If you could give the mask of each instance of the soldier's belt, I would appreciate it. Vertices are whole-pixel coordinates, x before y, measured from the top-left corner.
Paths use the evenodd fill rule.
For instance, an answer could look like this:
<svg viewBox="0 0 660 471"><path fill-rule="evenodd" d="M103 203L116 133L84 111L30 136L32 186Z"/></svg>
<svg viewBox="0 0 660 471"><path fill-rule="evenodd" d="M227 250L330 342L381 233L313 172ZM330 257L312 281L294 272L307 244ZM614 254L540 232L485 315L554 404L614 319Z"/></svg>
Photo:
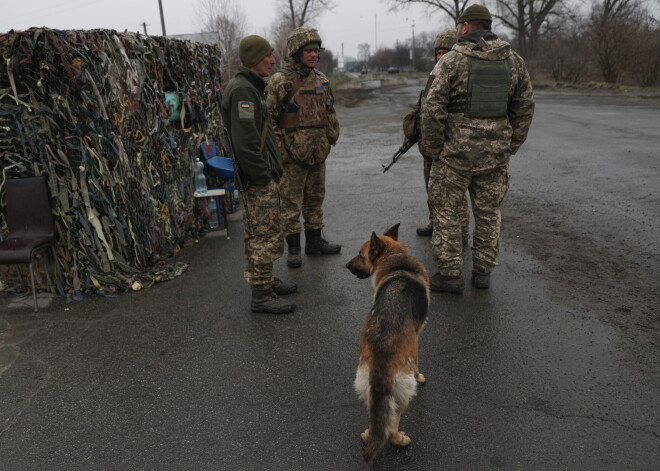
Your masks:
<svg viewBox="0 0 660 471"><path fill-rule="evenodd" d="M325 125L312 125L310 126L298 126L291 128L284 128L284 131L288 133L292 132L298 129L322 129L326 127Z"/></svg>
<svg viewBox="0 0 660 471"><path fill-rule="evenodd" d="M448 113L465 113L467 109L467 100L458 100L450 102L447 105L447 109Z"/></svg>

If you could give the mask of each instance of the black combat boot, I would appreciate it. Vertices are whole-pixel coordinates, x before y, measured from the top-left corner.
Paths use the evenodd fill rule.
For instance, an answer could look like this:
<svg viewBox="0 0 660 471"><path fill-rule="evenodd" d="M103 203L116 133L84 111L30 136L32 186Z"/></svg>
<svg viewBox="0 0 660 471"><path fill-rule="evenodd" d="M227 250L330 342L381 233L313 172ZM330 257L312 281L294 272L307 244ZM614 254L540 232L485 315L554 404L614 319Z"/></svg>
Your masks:
<svg viewBox="0 0 660 471"><path fill-rule="evenodd" d="M480 273L476 271L472 271L472 283L475 288L482 289L488 289L490 286L490 274L484 273Z"/></svg>
<svg viewBox="0 0 660 471"><path fill-rule="evenodd" d="M287 295L297 292L297 284L294 282L288 282L280 279L275 276L273 280L272 288L275 293L280 296Z"/></svg>
<svg viewBox="0 0 660 471"><path fill-rule="evenodd" d="M331 244L321 237L321 229L305 229L305 235L306 239L305 244L305 254L340 254L341 246L337 244Z"/></svg>
<svg viewBox="0 0 660 471"><path fill-rule="evenodd" d="M433 227L431 223L430 222L427 226L419 227L416 230L417 235L423 237L428 237L432 236L433 231Z"/></svg>
<svg viewBox="0 0 660 471"><path fill-rule="evenodd" d="M284 314L292 312L295 310L295 303L279 298L272 289L256 289L252 288L251 308L252 312L259 313Z"/></svg>
<svg viewBox="0 0 660 471"><path fill-rule="evenodd" d="M288 248L287 265L291 268L297 268L302 265L301 248L300 237L300 233L296 233L291 235L285 236Z"/></svg>
<svg viewBox="0 0 660 471"><path fill-rule="evenodd" d="M459 294L463 292L465 285L463 278L459 276L446 276L442 275L438 272L431 277L430 282L430 291L437 291L453 293Z"/></svg>

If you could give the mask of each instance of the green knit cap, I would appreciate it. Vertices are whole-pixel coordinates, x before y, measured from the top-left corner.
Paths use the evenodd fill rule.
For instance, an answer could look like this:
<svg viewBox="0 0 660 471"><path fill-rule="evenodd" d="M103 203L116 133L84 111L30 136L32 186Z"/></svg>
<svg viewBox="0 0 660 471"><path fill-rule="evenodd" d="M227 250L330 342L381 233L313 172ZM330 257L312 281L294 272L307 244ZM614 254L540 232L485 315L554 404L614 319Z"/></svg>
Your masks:
<svg viewBox="0 0 660 471"><path fill-rule="evenodd" d="M243 66L249 68L259 63L267 54L271 53L274 49L266 39L256 35L251 35L241 39L238 50L240 61Z"/></svg>
<svg viewBox="0 0 660 471"><path fill-rule="evenodd" d="M485 6L476 4L477 5L472 5L463 11L463 12L456 21L456 24L473 21L487 21L492 23L492 16L488 9Z"/></svg>

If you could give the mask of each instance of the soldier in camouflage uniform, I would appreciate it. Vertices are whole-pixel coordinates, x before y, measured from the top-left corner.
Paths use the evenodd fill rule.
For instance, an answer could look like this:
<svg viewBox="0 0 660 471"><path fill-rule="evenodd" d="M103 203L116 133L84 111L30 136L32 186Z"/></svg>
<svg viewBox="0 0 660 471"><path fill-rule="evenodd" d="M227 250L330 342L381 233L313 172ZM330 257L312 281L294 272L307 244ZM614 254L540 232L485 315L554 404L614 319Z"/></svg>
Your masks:
<svg viewBox="0 0 660 471"><path fill-rule="evenodd" d="M300 251L301 213L304 219L306 254L338 254L342 246L328 243L322 236L323 220L322 204L325 196L325 161L330 151L330 147L335 144L339 136L339 127L333 105L334 99L327 77L316 69L321 49L321 39L316 29L304 26L294 30L287 41L287 57L281 71L274 74L267 85L267 101L271 119L283 157L284 172L281 185L283 228L288 248L287 265L292 268L300 267L302 263Z"/></svg>
<svg viewBox="0 0 660 471"><path fill-rule="evenodd" d="M476 288L489 288L490 275L499 260L500 206L508 187L508 166L510 156L516 153L525 140L531 123L534 109L533 93L529 75L523 60L509 45L490 31L492 17L486 6L472 5L457 20L458 42L434 68L421 114L421 140L423 147L434 156L429 185L433 212L433 254L439 270L431 279L431 290L459 293L463 291L460 214L464 192L469 190L475 222L472 256L473 263L472 282Z"/></svg>
<svg viewBox="0 0 660 471"><path fill-rule="evenodd" d="M239 55L242 65L235 76L228 84L222 100L221 111L224 124L228 128L232 144L241 172L247 204L243 211L245 253L247 262L244 274L246 280L252 289L251 311L279 314L291 312L296 308L294 303L277 297L295 292L298 288L295 283L285 282L273 276L273 262L283 254L283 238L280 209L280 183L282 172L281 158L268 115L265 97L265 78L269 75L275 61L272 53L273 49L266 39L257 36L247 36L239 43ZM249 231L246 210L250 212L253 225L253 234Z"/></svg>
<svg viewBox="0 0 660 471"><path fill-rule="evenodd" d="M434 54L436 59L436 63L440 61L445 54L450 51L457 40L456 30L450 29L437 34L434 44ZM428 198L428 193L430 173L433 160L433 156L428 153L423 147L423 143L418 143L419 150L424 159L424 178ZM461 224L463 245L467 245L469 237L469 215L468 211L467 196L464 199L464 207L461 213ZM415 232L420 236L429 237L433 234L432 214L430 198L427 201L429 212L429 222L426 226L418 227ZM421 93L417 106L421 108L424 93Z"/></svg>

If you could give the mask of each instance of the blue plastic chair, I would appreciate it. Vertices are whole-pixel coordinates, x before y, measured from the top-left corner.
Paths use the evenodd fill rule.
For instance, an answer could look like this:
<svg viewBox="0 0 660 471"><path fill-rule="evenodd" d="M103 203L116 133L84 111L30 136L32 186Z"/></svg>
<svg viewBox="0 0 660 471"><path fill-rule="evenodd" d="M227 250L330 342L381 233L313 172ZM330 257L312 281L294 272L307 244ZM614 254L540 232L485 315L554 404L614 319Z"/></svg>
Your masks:
<svg viewBox="0 0 660 471"><path fill-rule="evenodd" d="M229 205L228 209L224 197L217 206L219 219L225 217L222 213L231 213L236 211L238 205L234 194L236 189L234 182L235 175L235 171L230 158L219 156L215 142L211 138L200 143L200 151L201 159L204 163L210 174L214 175L223 183L217 188L224 189L229 198Z"/></svg>

